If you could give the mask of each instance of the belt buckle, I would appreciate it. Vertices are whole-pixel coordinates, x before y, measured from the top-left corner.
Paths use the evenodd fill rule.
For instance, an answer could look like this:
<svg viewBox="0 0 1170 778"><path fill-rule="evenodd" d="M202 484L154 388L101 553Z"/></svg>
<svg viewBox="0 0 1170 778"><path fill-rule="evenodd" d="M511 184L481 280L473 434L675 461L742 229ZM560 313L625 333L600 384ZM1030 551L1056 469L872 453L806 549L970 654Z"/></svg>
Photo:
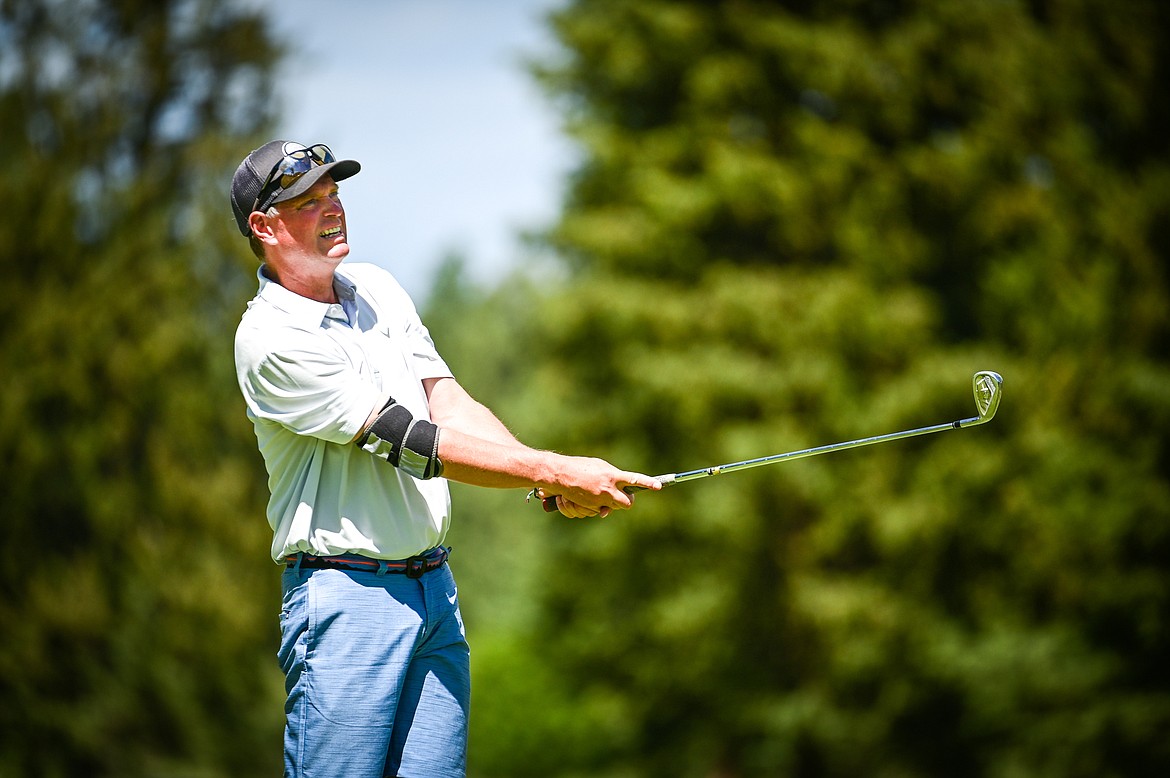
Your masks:
<svg viewBox="0 0 1170 778"><path fill-rule="evenodd" d="M422 556L412 556L405 560L404 574L409 578L416 579L420 578L427 570L427 566L428 560Z"/></svg>

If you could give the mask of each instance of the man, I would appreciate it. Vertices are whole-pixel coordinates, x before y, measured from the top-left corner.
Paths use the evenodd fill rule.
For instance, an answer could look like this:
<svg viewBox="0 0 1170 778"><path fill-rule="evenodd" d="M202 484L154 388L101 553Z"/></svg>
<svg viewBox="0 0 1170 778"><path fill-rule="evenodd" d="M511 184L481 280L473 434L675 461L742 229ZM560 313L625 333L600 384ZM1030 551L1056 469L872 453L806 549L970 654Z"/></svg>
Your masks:
<svg viewBox="0 0 1170 778"><path fill-rule="evenodd" d="M451 504L445 478L490 487L535 489L540 497L555 496L559 511L570 517L602 516L633 505L625 487L661 488L651 477L619 469L599 459L572 457L526 447L459 385L436 350L409 297L388 272L367 264L341 264L350 251L338 183L361 170L356 160L336 160L328 147L273 140L247 155L232 178L231 200L237 225L260 260L259 291L242 318L234 341L238 379L269 475L268 520L274 531L272 557L283 566L280 661L286 676L285 772L289 776L453 776L464 775L469 694L468 650L444 542Z"/></svg>

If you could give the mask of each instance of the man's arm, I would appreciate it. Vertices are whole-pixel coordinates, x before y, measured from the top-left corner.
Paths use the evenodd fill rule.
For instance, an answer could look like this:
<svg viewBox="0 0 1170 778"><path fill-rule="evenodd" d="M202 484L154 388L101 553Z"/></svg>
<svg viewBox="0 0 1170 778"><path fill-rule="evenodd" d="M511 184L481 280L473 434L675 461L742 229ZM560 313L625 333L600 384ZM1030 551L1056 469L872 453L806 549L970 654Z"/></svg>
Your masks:
<svg viewBox="0 0 1170 778"><path fill-rule="evenodd" d="M453 377L425 379L423 385L427 395L432 421L442 428L452 428L486 441L508 446L525 447L498 418L492 411L473 398Z"/></svg>
<svg viewBox="0 0 1170 778"><path fill-rule="evenodd" d="M562 512L569 516L606 515L610 510L629 508L633 497L622 490L629 485L658 490L659 482L643 474L620 470L602 459L568 456L531 448L521 443L491 411L469 395L453 377L424 380L433 422L439 426L439 457L443 464L443 477L473 485L501 488L541 488L545 496L558 495Z"/></svg>

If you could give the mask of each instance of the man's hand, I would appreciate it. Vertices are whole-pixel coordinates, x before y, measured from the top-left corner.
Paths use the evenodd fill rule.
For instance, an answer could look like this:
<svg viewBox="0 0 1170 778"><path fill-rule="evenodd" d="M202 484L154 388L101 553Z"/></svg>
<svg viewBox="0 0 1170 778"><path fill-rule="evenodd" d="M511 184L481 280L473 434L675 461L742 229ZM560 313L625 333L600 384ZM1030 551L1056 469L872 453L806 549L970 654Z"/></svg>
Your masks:
<svg viewBox="0 0 1170 778"><path fill-rule="evenodd" d="M633 491L641 489L658 491L662 485L653 478L644 474L619 470L604 460L593 458L560 456L560 471L556 486L540 488L534 491L547 508L553 501L547 499L554 497L557 510L567 517L580 518L595 516L606 517L614 510L622 510L632 507L634 500Z"/></svg>
<svg viewBox="0 0 1170 778"><path fill-rule="evenodd" d="M547 512L556 511L569 518L588 518L598 516L604 518L611 512L609 508L593 509L580 505L569 500L563 495L550 496L544 489L538 488L533 490L530 497L536 497L544 507ZM549 508L552 504L556 508Z"/></svg>
<svg viewBox="0 0 1170 778"><path fill-rule="evenodd" d="M572 502L562 495L558 495L552 498L555 501L557 510L564 516L571 518L587 518L597 516L604 518L609 515L610 511L608 508L597 510L590 509Z"/></svg>

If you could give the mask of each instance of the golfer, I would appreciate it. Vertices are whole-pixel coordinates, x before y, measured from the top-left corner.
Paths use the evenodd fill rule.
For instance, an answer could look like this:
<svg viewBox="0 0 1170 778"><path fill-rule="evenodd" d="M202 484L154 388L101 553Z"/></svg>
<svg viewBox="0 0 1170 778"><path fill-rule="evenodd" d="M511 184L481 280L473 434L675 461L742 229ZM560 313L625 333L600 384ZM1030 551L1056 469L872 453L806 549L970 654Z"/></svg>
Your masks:
<svg viewBox="0 0 1170 778"><path fill-rule="evenodd" d="M387 271L370 264L341 264L351 250L337 183L360 172L356 160L336 160L328 147L273 140L248 154L234 174L230 197L237 225L259 260L259 289L243 316L234 339L237 377L269 476L268 520L274 532L271 557L283 566L280 663L286 676L285 776L464 776L469 703L469 653L444 540L451 520L447 479L488 487L536 489L540 497L555 496L559 510L569 517L603 516L633 504L624 487L660 488L652 477L619 469L604 461L535 450L517 441L496 416L462 389L437 351L410 298Z"/></svg>

